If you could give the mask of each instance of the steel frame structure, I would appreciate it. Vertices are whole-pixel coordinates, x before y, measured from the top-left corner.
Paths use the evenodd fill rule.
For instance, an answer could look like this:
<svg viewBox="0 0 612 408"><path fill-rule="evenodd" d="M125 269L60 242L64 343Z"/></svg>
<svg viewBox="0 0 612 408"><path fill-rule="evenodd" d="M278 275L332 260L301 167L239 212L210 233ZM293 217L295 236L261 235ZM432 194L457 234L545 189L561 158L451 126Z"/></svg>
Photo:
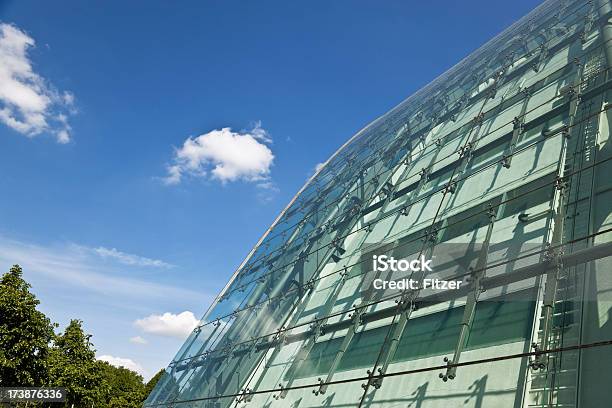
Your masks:
<svg viewBox="0 0 612 408"><path fill-rule="evenodd" d="M419 407L460 406L557 407L606 406L605 383L600 374L612 361L612 187L606 176L612 168L609 101L612 63L612 8L609 1L548 0L428 85L354 135L308 181L268 229L231 278L177 354L144 405L148 407L393 407L409 403ZM373 253L410 257L417 255L433 256L456 251L455 262L440 266L431 276L464 281L459 290L436 291L421 289L390 293L374 291L369 283L381 274L368 267ZM420 279L430 275L419 273L408 277Z"/></svg>

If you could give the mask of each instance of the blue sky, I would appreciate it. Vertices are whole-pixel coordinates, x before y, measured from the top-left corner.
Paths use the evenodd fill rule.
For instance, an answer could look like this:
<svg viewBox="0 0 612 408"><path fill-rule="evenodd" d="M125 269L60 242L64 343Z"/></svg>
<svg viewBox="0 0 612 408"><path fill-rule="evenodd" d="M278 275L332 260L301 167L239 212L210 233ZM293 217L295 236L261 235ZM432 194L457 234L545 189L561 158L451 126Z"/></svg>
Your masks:
<svg viewBox="0 0 612 408"><path fill-rule="evenodd" d="M311 173L356 131L403 100L536 6L539 1L519 0L494 10L491 1L454 2L348 1L273 2L220 1L180 2L150 1L64 2L0 1L0 235L0 271L21 262L45 313L64 326L71 317L83 319L101 358L136 368L148 377L169 362L194 320L198 319L257 240Z"/></svg>

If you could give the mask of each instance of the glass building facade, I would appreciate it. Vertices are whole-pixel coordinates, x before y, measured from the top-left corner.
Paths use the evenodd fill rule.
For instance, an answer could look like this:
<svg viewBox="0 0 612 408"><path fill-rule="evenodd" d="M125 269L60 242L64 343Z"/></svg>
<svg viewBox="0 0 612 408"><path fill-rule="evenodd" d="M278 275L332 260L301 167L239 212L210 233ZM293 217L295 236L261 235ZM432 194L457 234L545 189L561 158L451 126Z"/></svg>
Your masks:
<svg viewBox="0 0 612 408"><path fill-rule="evenodd" d="M551 0L544 3L428 85L354 135L308 181L257 243L176 355L144 405L148 407L416 407L612 407L609 389L612 361L612 163L610 96L612 57L612 8L608 0L582 1ZM459 289L376 290L372 282L390 275L373 267L373 255L388 255L398 259L433 258L433 271L394 273L392 278L435 278L462 281Z"/></svg>

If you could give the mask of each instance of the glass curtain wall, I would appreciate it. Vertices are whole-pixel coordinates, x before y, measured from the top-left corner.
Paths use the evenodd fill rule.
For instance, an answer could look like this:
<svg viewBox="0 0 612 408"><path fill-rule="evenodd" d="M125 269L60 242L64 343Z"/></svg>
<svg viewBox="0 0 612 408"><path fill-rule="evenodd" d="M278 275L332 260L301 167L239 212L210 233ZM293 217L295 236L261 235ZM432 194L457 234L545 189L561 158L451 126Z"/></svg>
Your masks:
<svg viewBox="0 0 612 408"><path fill-rule="evenodd" d="M574 1L549 0L392 110L365 127L342 146L304 186L254 247L174 358L146 402L145 407L477 407L609 407L608 385L612 360L612 150L609 138L612 113L608 112L612 61L612 8L609 0ZM372 270L372 254L412 259L422 255L434 259L434 271L419 277L461 280L460 290L373 290L373 279L390 277L389 273ZM411 271L392 278L418 276Z"/></svg>

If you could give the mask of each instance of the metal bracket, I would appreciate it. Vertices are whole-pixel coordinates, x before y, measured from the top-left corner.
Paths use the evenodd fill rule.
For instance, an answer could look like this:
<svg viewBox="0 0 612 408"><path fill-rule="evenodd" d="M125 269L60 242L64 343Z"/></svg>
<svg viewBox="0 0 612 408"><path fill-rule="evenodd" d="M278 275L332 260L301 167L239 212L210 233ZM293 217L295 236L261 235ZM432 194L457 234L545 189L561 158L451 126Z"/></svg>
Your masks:
<svg viewBox="0 0 612 408"><path fill-rule="evenodd" d="M304 285L304 289L306 290L310 290L314 289L314 278L310 278L309 281L308 279Z"/></svg>
<svg viewBox="0 0 612 408"><path fill-rule="evenodd" d="M362 319L365 313L365 308L367 307L361 306L354 306L355 310L352 312L348 314L348 318L352 321L355 331L363 322Z"/></svg>
<svg viewBox="0 0 612 408"><path fill-rule="evenodd" d="M381 387L382 383L382 378L379 376L375 376L375 375L371 370L367 370L368 379L368 383L362 383L361 385L362 389L366 390L369 386L370 385L374 386L375 389L379 389ZM382 371L380 367L378 371L382 376Z"/></svg>
<svg viewBox="0 0 612 408"><path fill-rule="evenodd" d="M494 221L497 216L497 208L496 208L490 203L488 203L487 214L487 215L489 218L490 222L494 222Z"/></svg>
<svg viewBox="0 0 612 408"><path fill-rule="evenodd" d="M438 237L439 228L438 228L434 226L427 230L425 236L421 239L425 242L429 241L430 242L434 243L437 241Z"/></svg>
<svg viewBox="0 0 612 408"><path fill-rule="evenodd" d="M278 394L274 394L273 397L276 400L280 399L278 398L284 399L286 394L285 389L282 383L279 383L278 386L279 393Z"/></svg>
<svg viewBox="0 0 612 408"><path fill-rule="evenodd" d="M523 96L526 98L530 96L531 96L532 92L530 88L526 87L527 88L522 89Z"/></svg>
<svg viewBox="0 0 612 408"><path fill-rule="evenodd" d="M366 371L371 379L369 380L371 384L375 389L379 389L382 385L382 381L383 377L380 377L383 375L383 371L380 367L377 369L378 375L375 379L373 373L372 375L370 370Z"/></svg>
<svg viewBox="0 0 612 408"><path fill-rule="evenodd" d="M253 397L253 390L249 388L246 388L241 390L240 394L237 398L237 403L246 402L251 402Z"/></svg>
<svg viewBox="0 0 612 408"><path fill-rule="evenodd" d="M287 331L285 327L283 326L281 326L275 333L273 339L279 343L281 344L285 343L287 334Z"/></svg>
<svg viewBox="0 0 612 408"><path fill-rule="evenodd" d="M322 321L315 321L309 325L309 328L313 335L315 342L322 334L323 336L323 329L325 325L324 325Z"/></svg>
<svg viewBox="0 0 612 408"><path fill-rule="evenodd" d="M426 180L427 180L429 174L429 170L426 168L422 168L419 172L420 178Z"/></svg>
<svg viewBox="0 0 612 408"><path fill-rule="evenodd" d="M456 181L450 181L444 189L444 193L447 193L454 194L456 190L457 186L457 185Z"/></svg>
<svg viewBox="0 0 612 408"><path fill-rule="evenodd" d="M388 180L381 188L379 195L382 199L386 199L390 197L392 192L393 192L393 184L391 184Z"/></svg>
<svg viewBox="0 0 612 408"><path fill-rule="evenodd" d="M561 193L567 186L567 182L565 178L561 177L556 177L554 183L554 187L555 189L560 191Z"/></svg>
<svg viewBox="0 0 612 408"><path fill-rule="evenodd" d="M532 343L531 347L534 349L535 355L533 359L530 358L529 363L530 368L534 371L540 370L544 370L547 366L547 362L546 362L543 354L542 354L538 344L536 343Z"/></svg>
<svg viewBox="0 0 612 408"><path fill-rule="evenodd" d="M561 131L562 137L567 138L569 139L571 136L569 131L569 127L566 125L562 127Z"/></svg>
<svg viewBox="0 0 612 408"><path fill-rule="evenodd" d="M473 146L471 142L469 142L464 146L463 146L458 149L458 153L460 157L460 158L464 158L470 155L472 151Z"/></svg>
<svg viewBox="0 0 612 408"><path fill-rule="evenodd" d="M504 155L502 158L501 163L502 167L509 169L511 166L510 156L508 155Z"/></svg>
<svg viewBox="0 0 612 408"><path fill-rule="evenodd" d="M447 382L449 379L452 380L456 377L455 376L451 371L452 367L451 366L451 362L448 357L444 356L443 360L446 364L447 365L446 374L441 373L439 374L439 378L443 380L441 381Z"/></svg>
<svg viewBox="0 0 612 408"><path fill-rule="evenodd" d="M323 379L320 376L317 380L317 381L319 384L316 390L312 390L312 393L316 396L321 395L325 393L325 389L324 387L325 383Z"/></svg>

